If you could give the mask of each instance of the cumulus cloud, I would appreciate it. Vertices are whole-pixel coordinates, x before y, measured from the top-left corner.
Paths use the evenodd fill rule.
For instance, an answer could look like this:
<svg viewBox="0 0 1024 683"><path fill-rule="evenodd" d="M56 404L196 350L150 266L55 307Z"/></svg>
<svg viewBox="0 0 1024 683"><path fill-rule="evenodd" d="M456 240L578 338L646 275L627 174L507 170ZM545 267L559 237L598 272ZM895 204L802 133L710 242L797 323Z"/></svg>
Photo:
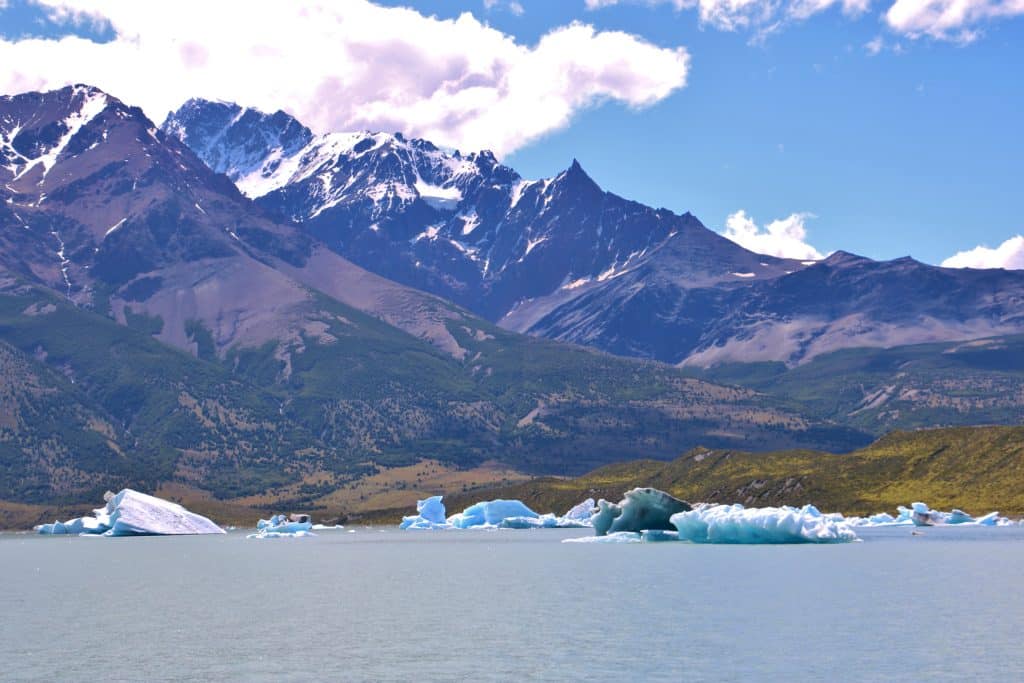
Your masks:
<svg viewBox="0 0 1024 683"><path fill-rule="evenodd" d="M465 13L454 19L429 18L411 9L378 6L367 0L285 2L250 0L240 12L238 4L192 0L158 4L133 0L36 0L59 21L87 21L109 26L114 39L103 44L82 38L0 40L0 92L12 92L59 87L74 82L90 83L142 108L156 121L190 97L225 99L269 110L284 108L318 131L367 129L403 132L462 149L490 148L501 156L568 124L579 110L611 99L639 109L658 102L686 84L690 58L684 47L662 48L626 32L598 30L577 22L548 31L535 45L525 45Z"/></svg>
<svg viewBox="0 0 1024 683"><path fill-rule="evenodd" d="M1024 236L1018 235L1005 241L997 247L992 248L982 245L969 250L960 252L942 262L942 266L952 268L999 268L1024 270Z"/></svg>
<svg viewBox="0 0 1024 683"><path fill-rule="evenodd" d="M870 0L585 0L585 6L592 10L619 4L670 5L678 11L696 9L701 24L727 31L751 30L762 36L776 31L788 22L801 21L837 6L847 16L860 16L869 9Z"/></svg>
<svg viewBox="0 0 1024 683"><path fill-rule="evenodd" d="M807 234L804 223L807 219L815 217L809 213L794 213L783 219L772 221L761 228L742 209L726 217L725 230L720 234L751 251L761 254L803 260L818 260L824 258L823 254L806 242Z"/></svg>
<svg viewBox="0 0 1024 683"><path fill-rule="evenodd" d="M896 0L885 14L885 21L891 28L912 38L924 36L963 43L973 42L979 35L983 24L992 20L1024 15L1024 0Z"/></svg>

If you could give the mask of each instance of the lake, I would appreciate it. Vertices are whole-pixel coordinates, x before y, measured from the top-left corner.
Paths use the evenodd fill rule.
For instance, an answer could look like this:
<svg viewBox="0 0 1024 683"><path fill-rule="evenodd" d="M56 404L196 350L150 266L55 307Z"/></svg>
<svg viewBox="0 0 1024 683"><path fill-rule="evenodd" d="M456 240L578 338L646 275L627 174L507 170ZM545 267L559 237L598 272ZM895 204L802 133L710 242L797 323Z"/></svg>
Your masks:
<svg viewBox="0 0 1024 683"><path fill-rule="evenodd" d="M797 681L1024 680L1024 597L1020 590L1024 560L1024 528L932 528L919 537L902 528L860 530L863 543L826 546L701 546L686 544L562 544L560 539L591 533L585 530L403 532L393 529L322 530L317 538L249 540L240 531L219 537L87 538L0 533L0 565L5 584L0 599L1 679L5 681L209 681L604 680L705 681L793 680Z"/></svg>

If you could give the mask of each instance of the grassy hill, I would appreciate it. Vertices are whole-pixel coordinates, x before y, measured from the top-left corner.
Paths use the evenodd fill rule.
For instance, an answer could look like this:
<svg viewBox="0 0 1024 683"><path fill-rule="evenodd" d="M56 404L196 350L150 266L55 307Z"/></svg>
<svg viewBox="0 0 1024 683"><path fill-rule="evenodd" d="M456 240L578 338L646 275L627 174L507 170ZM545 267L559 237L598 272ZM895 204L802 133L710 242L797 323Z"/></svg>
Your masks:
<svg viewBox="0 0 1024 683"><path fill-rule="evenodd" d="M462 504L495 497L520 498L536 510L561 512L588 496L618 501L624 491L637 486L653 486L692 502L742 503L751 506L812 503L824 510L858 515L894 509L920 499L934 507L948 510L957 507L976 514L996 510L1011 516L1024 516L1024 427L979 427L938 429L892 433L865 448L845 455L798 450L761 453L697 448L668 463L646 460L609 465L575 479L547 478L445 498L451 510L461 509Z"/></svg>

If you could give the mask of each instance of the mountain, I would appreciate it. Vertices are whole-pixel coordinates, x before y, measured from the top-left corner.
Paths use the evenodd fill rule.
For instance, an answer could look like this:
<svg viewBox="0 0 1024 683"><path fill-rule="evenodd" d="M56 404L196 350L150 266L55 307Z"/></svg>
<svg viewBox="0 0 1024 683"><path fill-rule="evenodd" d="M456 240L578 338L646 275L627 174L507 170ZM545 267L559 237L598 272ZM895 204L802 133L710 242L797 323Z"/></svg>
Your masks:
<svg viewBox="0 0 1024 683"><path fill-rule="evenodd" d="M0 432L0 501L92 501L98 488L177 486L222 500L301 506L363 479L427 461L462 470L494 461L515 472L575 473L624 457L667 456L700 442L725 447L787 447L815 444L839 450L863 443L868 435L830 422L805 420L798 407L749 389L720 386L657 363L635 361L506 331L447 301L371 273L326 248L315 236L242 195L228 178L211 170L179 139L155 128L142 112L90 86L0 97L0 359L6 430ZM282 140L282 148L303 143L303 129L285 126Z"/></svg>
<svg viewBox="0 0 1024 683"><path fill-rule="evenodd" d="M736 362L780 361L795 365L832 350L966 339L1024 332L1024 273L941 269L904 258L882 263L840 252L821 262L788 260L754 254L705 228L695 217L647 207L602 190L576 162L554 178L528 182L485 151L467 155L444 151L429 142L386 133L334 133L317 136L282 111L269 115L231 104L192 100L168 116L161 129L190 145L213 170L227 174L241 190L269 212L296 223L337 252L375 273L449 299L510 330L593 346L617 354L699 366Z"/></svg>
<svg viewBox="0 0 1024 683"><path fill-rule="evenodd" d="M652 486L693 502L742 503L749 506L803 505L812 502L827 512L839 511L847 515L867 515L885 511L895 515L897 507L921 499L937 510L963 509L978 516L995 510L1014 517L1024 514L1024 500L1019 483L1019 473L1024 466L1024 427L976 427L894 432L863 449L840 456L811 451L790 451L758 453L697 448L670 462L636 461L608 465L576 479L548 478L473 492L472 496L458 495L445 497L450 509L462 509L463 504L499 497L521 499L534 509L562 511L588 497L617 501L630 488Z"/></svg>

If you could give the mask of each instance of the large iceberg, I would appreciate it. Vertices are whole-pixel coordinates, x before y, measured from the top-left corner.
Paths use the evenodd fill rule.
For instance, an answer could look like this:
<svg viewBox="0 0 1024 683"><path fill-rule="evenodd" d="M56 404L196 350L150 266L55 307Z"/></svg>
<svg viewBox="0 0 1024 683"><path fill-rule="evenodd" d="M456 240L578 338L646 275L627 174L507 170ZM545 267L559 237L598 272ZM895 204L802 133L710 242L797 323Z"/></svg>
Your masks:
<svg viewBox="0 0 1024 683"><path fill-rule="evenodd" d="M856 541L858 537L850 524L845 521L838 521L833 515L824 515L812 505L797 508L786 506L781 507L747 508L740 504L728 505L709 505L705 504L688 511L678 513L672 516L671 521L678 531L679 539L696 543L751 544L820 543L840 543Z"/></svg>
<svg viewBox="0 0 1024 683"><path fill-rule="evenodd" d="M95 516L77 518L36 527L37 533L50 535L73 534L116 536L164 535L221 534L225 531L207 518L189 511L180 505L130 489L124 489L116 494L108 492L104 497L106 505L93 511Z"/></svg>
<svg viewBox="0 0 1024 683"><path fill-rule="evenodd" d="M631 532L639 532L649 530L663 530L670 531L674 529L671 520L672 515L691 510L691 505L655 488L635 488L625 493L621 503L615 504L602 499L598 503L598 510L591 520L597 536L626 531Z"/></svg>

